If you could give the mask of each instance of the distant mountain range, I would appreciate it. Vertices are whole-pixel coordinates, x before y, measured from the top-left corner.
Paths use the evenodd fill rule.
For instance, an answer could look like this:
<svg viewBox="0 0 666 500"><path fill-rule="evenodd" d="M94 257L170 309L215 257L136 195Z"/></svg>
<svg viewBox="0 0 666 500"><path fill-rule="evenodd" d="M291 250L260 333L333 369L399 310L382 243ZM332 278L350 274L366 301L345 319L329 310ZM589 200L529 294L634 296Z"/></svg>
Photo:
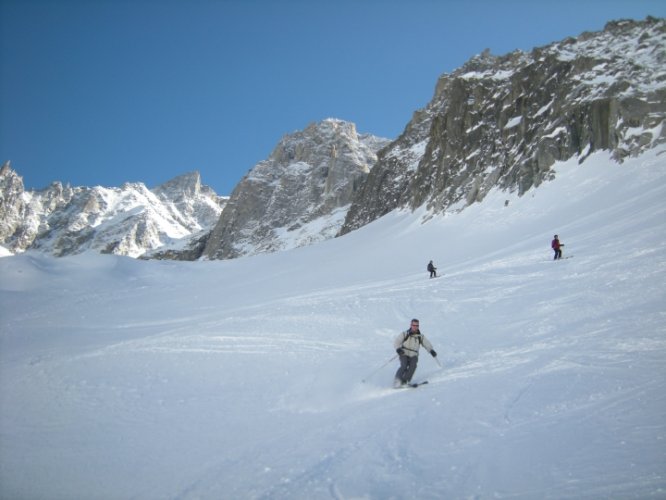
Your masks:
<svg viewBox="0 0 666 500"><path fill-rule="evenodd" d="M15 253L29 249L42 251L58 256L77 254L88 250L137 257L159 250L165 252L172 248L184 252L209 232L218 219L228 198L219 196L210 188L202 184L198 172L182 175L150 191L143 183L128 183L119 188L89 187L72 187L56 182L44 190L25 191L22 180L7 162L0 170L0 240L5 248Z"/></svg>
<svg viewBox="0 0 666 500"><path fill-rule="evenodd" d="M143 184L126 184L120 188L74 188L57 183L42 191L25 191L20 177L7 162L0 172L0 243L12 253L32 249L62 256L90 250L145 258L222 259L295 248L347 233L397 209L425 207L431 215L460 210L482 199L492 188L523 194L553 177L553 163L577 157L581 163L595 150L609 150L618 162L666 142L666 20L651 18L641 21L624 20L608 23L603 32L587 33L526 52L518 51L499 57L484 51L450 74L441 75L432 100L424 109L416 111L402 134L395 141L357 133L355 124L330 118L283 137L269 157L255 166L226 198L202 184L198 173L187 174L149 191Z"/></svg>

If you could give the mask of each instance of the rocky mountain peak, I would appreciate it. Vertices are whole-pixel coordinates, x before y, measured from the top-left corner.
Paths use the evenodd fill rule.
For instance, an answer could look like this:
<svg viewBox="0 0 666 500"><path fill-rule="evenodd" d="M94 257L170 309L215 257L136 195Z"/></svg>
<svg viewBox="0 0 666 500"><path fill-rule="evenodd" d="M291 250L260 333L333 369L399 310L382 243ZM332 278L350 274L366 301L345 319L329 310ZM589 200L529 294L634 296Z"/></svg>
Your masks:
<svg viewBox="0 0 666 500"><path fill-rule="evenodd" d="M11 161L6 161L0 169L0 176L4 177L8 175L11 170Z"/></svg>
<svg viewBox="0 0 666 500"><path fill-rule="evenodd" d="M432 214L456 210L482 199L494 188L522 193L553 177L551 167L555 162L577 156L582 163L594 150L609 150L617 161L666 141L666 128L662 127L666 110L666 20L649 18L644 21L620 21L609 23L603 31L584 34L526 52L518 51L502 56L493 56L487 51L473 58L460 68L439 78L432 101L422 110L416 112L400 137L381 152L363 187L356 194L341 233L349 232L399 207L416 208L425 205Z"/></svg>
<svg viewBox="0 0 666 500"><path fill-rule="evenodd" d="M269 157L273 165L280 165L287 167L300 163L314 165L328 159L334 159L341 155L348 155L358 153L357 149L364 146L364 142L357 133L355 124L336 119L330 118L322 121L309 124L304 130L294 132L283 137ZM355 163L367 172L370 168L368 164L363 164L364 158L357 158ZM284 173L288 168L279 169L271 168L274 174ZM359 151L362 155L368 151ZM369 156L372 160L373 153Z"/></svg>
<svg viewBox="0 0 666 500"><path fill-rule="evenodd" d="M24 186L22 178L12 169L10 161L6 161L0 170L0 242L4 241L4 239L15 233L19 224L19 221L25 212L27 205L24 195Z"/></svg>
<svg viewBox="0 0 666 500"><path fill-rule="evenodd" d="M262 252L286 249L333 237L339 229L353 194L364 181L376 159L377 150L388 144L388 140L369 135L358 134L353 123L330 118L309 125L304 129L284 136L267 159L259 163L241 180L232 193L227 206L207 243L205 256L209 258L230 258Z"/></svg>
<svg viewBox="0 0 666 500"><path fill-rule="evenodd" d="M202 186L200 173L197 171L193 171L178 176L152 189L153 192L157 194L169 194L172 198L173 196L188 197L196 196L200 193Z"/></svg>

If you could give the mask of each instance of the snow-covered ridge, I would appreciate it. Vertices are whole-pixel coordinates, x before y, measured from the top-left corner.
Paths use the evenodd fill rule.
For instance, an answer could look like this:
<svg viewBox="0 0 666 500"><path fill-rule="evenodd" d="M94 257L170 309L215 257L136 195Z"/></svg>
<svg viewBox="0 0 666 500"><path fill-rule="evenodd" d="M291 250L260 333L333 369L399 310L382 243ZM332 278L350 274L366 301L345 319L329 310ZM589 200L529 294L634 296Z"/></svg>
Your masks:
<svg viewBox="0 0 666 500"><path fill-rule="evenodd" d="M227 199L216 195L212 189L202 184L199 173L194 172L180 176L151 190L141 183L127 183L118 188L98 187L69 187L57 182L42 191L25 191L21 177L7 163L0 172L0 192L3 221L0 227L0 243L16 254L31 248L57 256L63 256L80 253L88 250L137 257L157 249L166 250L172 246L181 247L193 236L200 237L201 232L209 231L216 222Z"/></svg>
<svg viewBox="0 0 666 500"><path fill-rule="evenodd" d="M666 79L666 30L662 22L639 24L632 21L617 21L609 24L604 31L596 35L584 34L575 39L570 39L554 45L546 50L562 61L573 61L581 54L586 54L597 62L588 72L580 75L581 83L603 92L605 88L614 84L626 83L626 88L621 92L625 95L646 94L662 88Z"/></svg>
<svg viewBox="0 0 666 500"><path fill-rule="evenodd" d="M515 76L516 67L542 62L551 57L563 62L573 62L580 61L594 64L575 75L580 83L593 89L603 91L608 82L626 82L632 85L626 89L627 94L638 93L644 94L662 88L666 73L666 31L663 20L649 19L644 22L627 20L610 22L602 32L589 32L525 52L518 50L505 56L493 56L487 51L473 58L461 68L451 73L463 79L487 79L505 80Z"/></svg>

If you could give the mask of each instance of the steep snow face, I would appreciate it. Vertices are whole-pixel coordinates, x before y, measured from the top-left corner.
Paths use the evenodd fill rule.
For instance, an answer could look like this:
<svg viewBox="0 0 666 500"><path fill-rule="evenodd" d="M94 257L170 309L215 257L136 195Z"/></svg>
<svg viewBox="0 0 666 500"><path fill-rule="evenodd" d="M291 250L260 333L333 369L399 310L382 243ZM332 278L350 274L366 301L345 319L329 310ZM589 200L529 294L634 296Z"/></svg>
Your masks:
<svg viewBox="0 0 666 500"><path fill-rule="evenodd" d="M141 183L128 183L119 188L89 187L71 187L56 183L44 190L25 192L21 178L7 166L0 173L0 190L3 194L3 207L7 213L0 233L1 241L14 252L21 252L28 248L40 250L58 256L76 254L88 250L137 257L151 250L177 246L194 234L211 229L217 220L227 199L218 196L208 187L202 185L199 174L195 172L178 177L152 190Z"/></svg>
<svg viewBox="0 0 666 500"><path fill-rule="evenodd" d="M293 248L336 236L344 220L344 215L356 190L360 187L377 158L377 151L390 141L369 135L358 134L354 124L335 119L329 119L310 125L304 130L285 136L279 143L268 159L256 165L233 191L228 204L210 238L205 251L206 258L223 259Z"/></svg>
<svg viewBox="0 0 666 500"><path fill-rule="evenodd" d="M424 210L395 212L346 236L289 251L225 261L159 262L88 253L57 260L34 251L0 260L0 498L309 498L514 498L523 499L662 498L666 489L664 438L666 434L666 331L663 320L666 301L666 151L663 147L618 165L604 152L593 153L585 162L557 162L555 179L521 197L496 190L462 212L433 217ZM422 352L415 378L431 382L415 390L391 389L396 364L392 341L417 316L444 368ZM549 242L558 233L568 259L553 262ZM424 266L432 258L443 277L430 280Z"/></svg>

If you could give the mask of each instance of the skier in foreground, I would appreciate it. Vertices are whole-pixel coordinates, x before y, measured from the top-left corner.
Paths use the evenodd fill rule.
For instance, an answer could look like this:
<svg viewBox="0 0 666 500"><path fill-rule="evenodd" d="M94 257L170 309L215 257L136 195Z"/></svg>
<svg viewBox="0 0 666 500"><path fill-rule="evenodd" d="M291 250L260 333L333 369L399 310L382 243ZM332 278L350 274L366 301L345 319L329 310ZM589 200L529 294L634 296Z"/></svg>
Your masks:
<svg viewBox="0 0 666 500"><path fill-rule="evenodd" d="M418 319L412 319L410 329L399 334L394 341L394 346L399 356L400 363L400 367L395 374L394 387L398 388L409 385L417 366L418 361L419 349L422 346L435 358L437 354L428 339L420 332Z"/></svg>

